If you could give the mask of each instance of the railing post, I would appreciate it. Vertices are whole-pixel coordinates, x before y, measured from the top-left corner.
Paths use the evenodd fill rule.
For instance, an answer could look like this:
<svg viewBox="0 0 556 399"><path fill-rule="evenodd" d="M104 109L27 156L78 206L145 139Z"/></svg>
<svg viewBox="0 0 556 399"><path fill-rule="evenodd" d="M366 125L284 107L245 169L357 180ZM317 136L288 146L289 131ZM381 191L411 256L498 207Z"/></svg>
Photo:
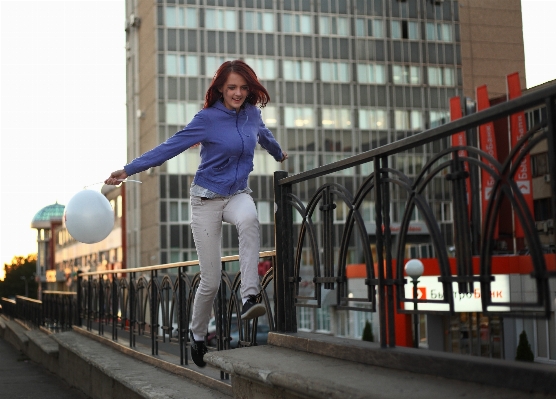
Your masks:
<svg viewBox="0 0 556 399"><path fill-rule="evenodd" d="M279 180L287 177L288 173L284 171L277 171L274 173L275 211L275 226L276 268L274 271L274 297L276 313L275 314L275 323L277 331L286 332L297 332L296 317L296 311L292 289L293 265L293 222L292 207L288 200L288 195L292 190L291 185L280 185Z"/></svg>
<svg viewBox="0 0 556 399"><path fill-rule="evenodd" d="M156 336L157 335L158 323L156 307L157 305L157 291L155 281L157 277L157 271L152 269L151 274L151 304L150 308L151 312L151 335L152 355L158 355L158 344Z"/></svg>
<svg viewBox="0 0 556 399"><path fill-rule="evenodd" d="M135 347L134 334L134 329L136 320L135 315L135 288L134 283L135 277L135 273L129 273L129 314L129 335L130 333L129 342L131 348Z"/></svg>
<svg viewBox="0 0 556 399"><path fill-rule="evenodd" d="M178 298L178 334L180 353L180 365L188 365L187 354L187 344L186 339L187 335L186 324L186 319L185 315L186 309L186 304L185 285L183 281L182 276L185 272L185 267L178 267L178 289L179 293Z"/></svg>
<svg viewBox="0 0 556 399"><path fill-rule="evenodd" d="M82 310L83 312L82 305L82 288L83 278L81 274L81 271L78 271L77 278L77 325L82 328Z"/></svg>
<svg viewBox="0 0 556 399"><path fill-rule="evenodd" d="M115 272L112 276L112 330L113 328L112 335L112 339L117 341L117 337L118 305L119 304L118 297L118 291L117 276Z"/></svg>
<svg viewBox="0 0 556 399"><path fill-rule="evenodd" d="M376 222L376 237L377 259L377 273L378 285L377 290L380 333L380 344L384 349L387 345L387 330L386 307L386 300L384 280L384 255L383 250L384 246L383 233L383 214L382 177L380 171L380 158L378 157L374 159L375 181L375 200Z"/></svg>

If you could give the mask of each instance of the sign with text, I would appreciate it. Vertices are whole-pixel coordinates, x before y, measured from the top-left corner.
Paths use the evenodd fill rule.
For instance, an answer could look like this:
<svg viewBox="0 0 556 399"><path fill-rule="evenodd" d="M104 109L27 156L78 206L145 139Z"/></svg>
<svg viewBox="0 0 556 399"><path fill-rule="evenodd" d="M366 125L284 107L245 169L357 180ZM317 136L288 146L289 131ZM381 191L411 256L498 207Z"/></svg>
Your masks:
<svg viewBox="0 0 556 399"><path fill-rule="evenodd" d="M474 290L470 293L458 293L458 283L453 283L454 308L455 312L483 312L481 298L483 294L480 289L480 285L477 281L474 285ZM443 287L442 283L438 281L438 276L421 276L417 285L418 291L418 299L431 299L440 300L444 299ZM491 292L486 294L491 296L494 302L510 302L510 296L509 275L495 275L495 279L491 284ZM449 311L449 304L425 303L419 303L418 310L445 311ZM405 286L405 298L413 298L413 286L410 278L408 282ZM489 307L489 311L510 311L509 307L496 305ZM410 302L405 304L408 309L413 306Z"/></svg>

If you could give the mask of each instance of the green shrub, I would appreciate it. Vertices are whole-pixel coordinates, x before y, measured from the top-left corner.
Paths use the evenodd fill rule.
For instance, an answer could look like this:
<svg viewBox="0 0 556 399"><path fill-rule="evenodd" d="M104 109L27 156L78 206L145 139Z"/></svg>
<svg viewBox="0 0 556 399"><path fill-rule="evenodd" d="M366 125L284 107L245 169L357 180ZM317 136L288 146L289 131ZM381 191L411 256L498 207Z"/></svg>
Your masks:
<svg viewBox="0 0 556 399"><path fill-rule="evenodd" d="M368 320L366 320L362 335L362 340L365 341L373 342L374 340L371 324Z"/></svg>
<svg viewBox="0 0 556 399"><path fill-rule="evenodd" d="M534 355L531 349L531 347L528 341L527 336L524 330L519 337L519 343L517 348L515 360L521 361L525 361L534 362Z"/></svg>

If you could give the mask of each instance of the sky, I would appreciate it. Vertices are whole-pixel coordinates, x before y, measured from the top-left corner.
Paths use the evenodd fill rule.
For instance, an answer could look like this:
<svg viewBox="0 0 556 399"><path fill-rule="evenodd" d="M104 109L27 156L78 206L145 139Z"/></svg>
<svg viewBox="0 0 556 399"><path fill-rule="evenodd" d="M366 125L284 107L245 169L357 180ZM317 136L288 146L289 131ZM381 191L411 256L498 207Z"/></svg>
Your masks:
<svg viewBox="0 0 556 399"><path fill-rule="evenodd" d="M100 190L102 181L114 170L121 168L126 162L125 49L125 0L18 0L12 1L0 0L0 279L3 273L3 265L14 257L37 253L36 231L29 226L36 213L44 207L57 202L64 205L84 187ZM527 86L531 87L556 78L556 52L548 49L556 43L556 0L522 0Z"/></svg>

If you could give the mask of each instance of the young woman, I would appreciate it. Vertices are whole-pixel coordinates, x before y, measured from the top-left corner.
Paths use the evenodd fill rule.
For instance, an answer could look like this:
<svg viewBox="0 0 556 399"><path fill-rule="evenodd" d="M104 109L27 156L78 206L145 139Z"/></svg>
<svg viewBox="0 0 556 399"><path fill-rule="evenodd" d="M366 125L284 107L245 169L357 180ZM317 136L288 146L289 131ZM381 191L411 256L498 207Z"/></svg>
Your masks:
<svg viewBox="0 0 556 399"><path fill-rule="evenodd" d="M104 184L116 185L129 176L154 166L158 166L196 144L201 143L201 162L196 172L190 191L192 214L191 226L200 264L201 280L195 296L191 326L191 356L197 366L205 367L203 356L207 351L204 341L214 299L220 283L221 269L221 233L223 221L234 224L238 230L241 279L241 294L243 302L241 318L245 320L261 316L265 313L265 307L257 301L259 286L257 269L260 243L257 211L248 186L248 177L253 168L254 151L258 142L277 162L282 162L288 157L263 123L258 105L263 108L270 100L268 92L259 82L254 71L241 60L224 62L218 69L206 94L204 106L184 129L179 131L163 143L135 159L121 170L113 171Z"/></svg>

